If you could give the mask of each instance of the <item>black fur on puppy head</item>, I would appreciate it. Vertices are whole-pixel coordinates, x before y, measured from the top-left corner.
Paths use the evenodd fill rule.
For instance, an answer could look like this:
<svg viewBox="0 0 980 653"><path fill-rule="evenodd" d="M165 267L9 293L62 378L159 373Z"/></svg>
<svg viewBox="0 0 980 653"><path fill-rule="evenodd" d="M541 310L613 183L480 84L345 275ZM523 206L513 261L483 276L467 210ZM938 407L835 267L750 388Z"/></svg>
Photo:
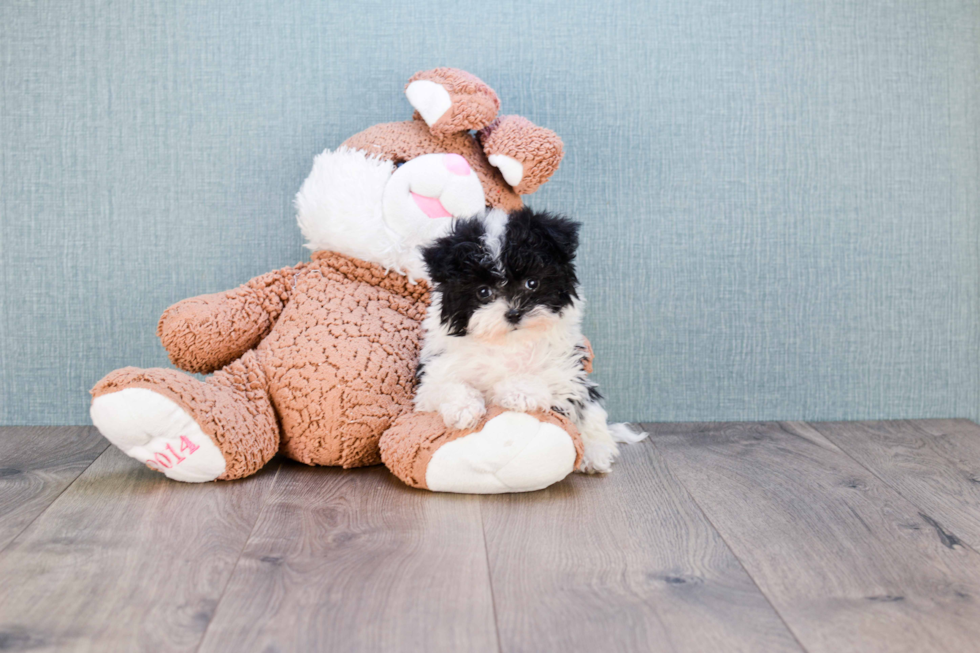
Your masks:
<svg viewBox="0 0 980 653"><path fill-rule="evenodd" d="M536 319L558 316L576 299L578 282L574 264L580 225L566 218L546 212L537 212L526 207L508 214L492 211L456 221L450 233L422 250L422 255L436 292L441 294L441 321L451 335L462 336L476 332L499 334L529 325Z"/></svg>

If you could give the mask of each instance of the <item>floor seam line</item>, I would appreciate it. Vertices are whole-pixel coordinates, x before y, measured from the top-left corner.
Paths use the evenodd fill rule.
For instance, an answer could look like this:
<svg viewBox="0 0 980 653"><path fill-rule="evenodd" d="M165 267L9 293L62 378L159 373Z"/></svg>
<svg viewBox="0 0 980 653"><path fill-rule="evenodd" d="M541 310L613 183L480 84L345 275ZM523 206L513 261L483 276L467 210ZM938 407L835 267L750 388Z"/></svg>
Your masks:
<svg viewBox="0 0 980 653"><path fill-rule="evenodd" d="M677 646L672 635L671 629L668 625L660 608L660 603L661 593L657 592L652 599L646 599L644 602L649 604L650 611L659 625L663 633L667 646L672 653L683 653ZM626 423L634 425L648 433L647 438L635 444L640 448L644 446L654 446L649 441L649 432L642 428L642 423ZM663 458L663 456L653 447L653 456ZM616 461L616 465L621 464L621 459ZM645 599L634 592L634 596ZM686 494L686 488L681 487ZM679 478L676 482L680 485ZM626 443L619 443L620 446Z"/></svg>
<svg viewBox="0 0 980 653"><path fill-rule="evenodd" d="M202 633L198 645L194 648L195 653L198 653L214 620L214 619L231 583L246 549L271 495L283 466L281 461L280 461L268 490L257 512L255 521L253 523L237 557L226 582L217 601L216 601L214 610L208 622L207 626Z"/></svg>
<svg viewBox="0 0 980 653"><path fill-rule="evenodd" d="M0 549L0 556L2 556L13 543L20 537L42 516L52 507L69 488L73 486L78 479L97 461L108 452L110 448L110 444L106 441L106 448L97 456L66 485L57 496L53 498L45 508L33 518L12 538Z"/></svg>
<svg viewBox="0 0 980 653"><path fill-rule="evenodd" d="M648 438L670 475L676 478L678 484L694 504L710 526L719 537L757 590L779 619L793 639L804 653L809 653L809 649L802 643L796 633L790 626L782 614L773 603L769 596L762 590L759 584L723 534L713 522L704 510L701 505L687 487L679 475L673 473L666 455L663 454L651 434ZM646 428L648 434L652 431Z"/></svg>
<svg viewBox="0 0 980 653"><path fill-rule="evenodd" d="M498 652L503 653L496 602L489 556L489 548L487 542L487 535L483 509L486 498L481 496L478 503L481 525L481 529L484 546L484 550L489 590L491 595L491 604Z"/></svg>
<svg viewBox="0 0 980 653"><path fill-rule="evenodd" d="M932 512L923 508L910 498L905 495L900 489L881 476L872 469L862 463L858 460L847 450L842 447L838 442L809 422L804 422L831 442L843 453L856 464L881 482L917 510L920 516L927 515L932 519L936 519L929 513ZM961 546L975 554L980 555L980 551L975 548L970 544L957 536L953 533ZM914 420L903 420L902 421L911 422Z"/></svg>

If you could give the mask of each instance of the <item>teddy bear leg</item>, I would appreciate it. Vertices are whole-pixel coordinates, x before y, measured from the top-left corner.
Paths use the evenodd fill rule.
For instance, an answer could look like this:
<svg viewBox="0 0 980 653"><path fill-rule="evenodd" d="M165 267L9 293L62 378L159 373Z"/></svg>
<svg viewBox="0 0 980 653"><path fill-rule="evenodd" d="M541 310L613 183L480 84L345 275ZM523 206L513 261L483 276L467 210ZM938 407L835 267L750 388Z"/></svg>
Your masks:
<svg viewBox="0 0 980 653"><path fill-rule="evenodd" d="M563 479L580 465L583 449L582 441L574 425L566 419L552 412L521 413L494 406L473 429L456 430L447 428L440 414L435 412L420 412L404 414L382 436L380 444L382 460L392 473L408 485L433 491L478 494L487 494L531 491L545 488Z"/></svg>
<svg viewBox="0 0 980 653"><path fill-rule="evenodd" d="M174 480L189 482L238 479L255 473L276 454L279 443L279 427L268 393L266 376L255 352L251 351L202 382L177 370L124 368L108 374L92 390L91 416L94 424L107 439L125 453Z"/></svg>

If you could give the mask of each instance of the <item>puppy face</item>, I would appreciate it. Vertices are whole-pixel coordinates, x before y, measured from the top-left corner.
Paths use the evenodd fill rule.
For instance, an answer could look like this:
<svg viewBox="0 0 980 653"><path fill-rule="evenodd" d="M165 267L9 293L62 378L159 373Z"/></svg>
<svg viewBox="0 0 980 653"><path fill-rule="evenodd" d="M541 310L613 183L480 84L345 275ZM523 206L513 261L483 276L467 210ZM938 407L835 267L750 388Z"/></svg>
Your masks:
<svg viewBox="0 0 980 653"><path fill-rule="evenodd" d="M579 224L562 217L524 208L508 214L496 210L455 222L450 233L421 251L436 292L441 294L441 322L452 336L471 335L486 339L498 338L518 329L547 329L560 319L563 311L576 299L578 282L573 261L578 243Z"/></svg>

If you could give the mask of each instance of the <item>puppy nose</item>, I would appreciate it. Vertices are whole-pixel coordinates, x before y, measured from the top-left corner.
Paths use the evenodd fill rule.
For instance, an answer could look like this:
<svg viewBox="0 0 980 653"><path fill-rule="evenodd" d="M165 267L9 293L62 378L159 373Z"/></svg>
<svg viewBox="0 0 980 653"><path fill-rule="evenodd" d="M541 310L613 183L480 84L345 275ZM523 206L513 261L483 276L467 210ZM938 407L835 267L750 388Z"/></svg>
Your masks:
<svg viewBox="0 0 980 653"><path fill-rule="evenodd" d="M522 311L512 308L505 313L505 317L507 321L513 324L517 324L520 320L522 316Z"/></svg>
<svg viewBox="0 0 980 653"><path fill-rule="evenodd" d="M468 176L471 170L470 166L464 157L458 154L444 154L444 164L449 171L454 174L460 176Z"/></svg>

